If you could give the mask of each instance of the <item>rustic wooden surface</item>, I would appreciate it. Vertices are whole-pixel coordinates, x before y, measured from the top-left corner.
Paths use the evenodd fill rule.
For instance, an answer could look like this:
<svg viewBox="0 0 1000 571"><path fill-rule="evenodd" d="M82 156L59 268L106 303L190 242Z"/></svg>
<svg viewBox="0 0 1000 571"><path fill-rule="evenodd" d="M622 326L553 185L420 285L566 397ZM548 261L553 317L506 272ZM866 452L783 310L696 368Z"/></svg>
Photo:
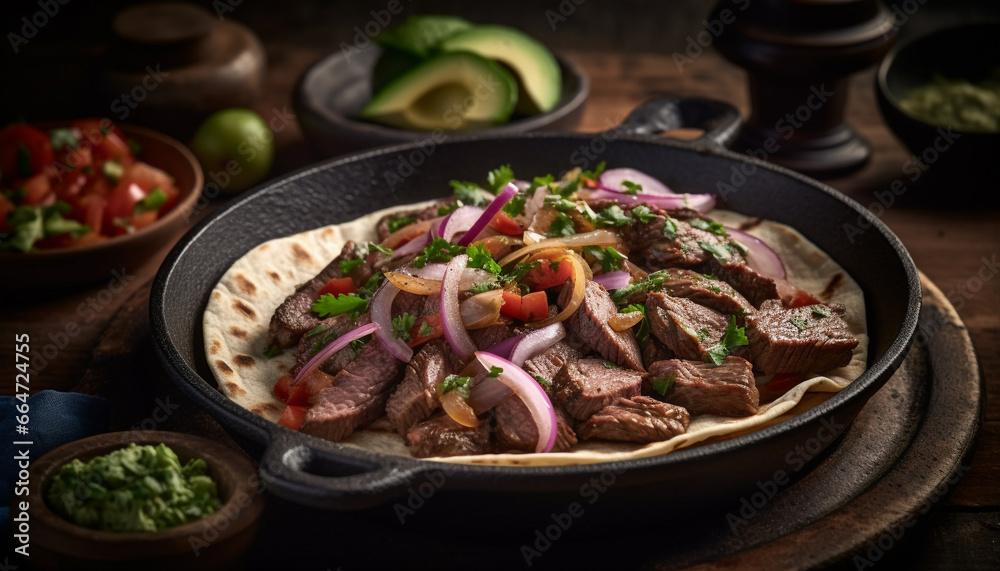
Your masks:
<svg viewBox="0 0 1000 571"><path fill-rule="evenodd" d="M882 218L908 248L918 267L946 294L968 326L985 374L987 401L978 450L964 479L944 503L944 509L930 516L918 540L912 538L908 548L923 550L928 555L921 559L925 568L955 568L961 564L1000 560L1000 531L997 526L1000 509L1000 281L996 265L1000 258L1000 210L995 206L981 206L979 197L998 189L967 188L959 184L910 191L882 214ZM170 245L165 243L163 251L140 267L124 268L127 282L124 289L104 283L82 291L33 292L29 294L5 295L0 300L0 331L7 340L17 333L30 333L34 359L31 390L68 389L80 380L99 334L119 306L154 273ZM613 126L640 102L665 93L713 97L729 101L747 112L743 72L709 52L699 57L680 73L668 55L570 52L592 79L592 91L580 131L599 131ZM910 155L889 131L875 107L872 70L854 77L847 119L874 147L873 161L855 175L827 182L865 205L873 203L874 192L887 189L892 180L903 177L902 167ZM323 51L268 44L269 69L264 98L258 110L264 117L283 109L291 110L290 93L296 79ZM276 134L279 149L272 175L276 176L321 158L314 155L303 140L296 124ZM0 363L13 363L13 341L0 345ZM3 375L4 394L13 393L13 375Z"/></svg>

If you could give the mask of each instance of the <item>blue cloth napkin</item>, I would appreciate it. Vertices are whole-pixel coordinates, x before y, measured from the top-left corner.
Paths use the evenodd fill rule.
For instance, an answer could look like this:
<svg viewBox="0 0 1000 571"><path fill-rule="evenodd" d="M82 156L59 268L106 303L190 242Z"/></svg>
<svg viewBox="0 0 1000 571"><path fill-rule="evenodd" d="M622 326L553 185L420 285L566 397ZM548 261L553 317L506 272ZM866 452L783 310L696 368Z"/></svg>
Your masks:
<svg viewBox="0 0 1000 571"><path fill-rule="evenodd" d="M9 530L10 516L9 507L19 469L18 461L14 458L26 450L31 461L37 460L46 453L64 444L107 431L111 404L105 399L79 393L44 390L27 397L28 411L27 435L16 433L18 425L17 418L23 414L15 408L24 403L12 396L0 396L0 433L3 439L0 443L0 491L0 530ZM12 443L22 441L32 443L29 445L16 445Z"/></svg>

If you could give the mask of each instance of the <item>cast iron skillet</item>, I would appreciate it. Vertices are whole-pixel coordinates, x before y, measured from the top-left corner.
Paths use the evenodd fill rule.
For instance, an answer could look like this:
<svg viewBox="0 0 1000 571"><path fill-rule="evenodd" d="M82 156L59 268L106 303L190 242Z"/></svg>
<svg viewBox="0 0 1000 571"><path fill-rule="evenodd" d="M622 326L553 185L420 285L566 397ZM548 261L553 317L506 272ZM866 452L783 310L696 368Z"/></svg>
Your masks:
<svg viewBox="0 0 1000 571"><path fill-rule="evenodd" d="M460 505L489 500L501 510L526 505L565 505L588 492L600 493L604 504L639 505L653 498L676 505L734 496L774 479L777 471L793 474L833 441L901 362L914 334L919 308L920 290L916 268L900 241L874 215L832 188L791 171L725 149L740 125L738 112L727 104L706 100L663 99L639 106L619 128L600 134L533 134L495 138L466 137L432 146L403 145L326 161L266 184L203 221L175 246L156 276L151 295L151 323L158 354L173 380L261 462L261 475L272 494L313 507L350 510L387 505L423 486L451 492ZM792 225L827 252L859 282L865 293L870 338L868 370L847 388L813 409L769 428L728 440L652 458L577 466L543 467L497 467L446 464L402 458L354 449L280 427L245 411L218 392L203 357L202 315L212 288L236 259L263 241L351 219L380 208L444 196L450 179L481 180L488 170L508 161L522 177L593 165L600 159L615 167L635 167L658 177L679 192L716 192L722 207ZM680 126L703 128L707 134L690 143L654 136ZM848 238L843 226L848 222L864 231Z"/></svg>

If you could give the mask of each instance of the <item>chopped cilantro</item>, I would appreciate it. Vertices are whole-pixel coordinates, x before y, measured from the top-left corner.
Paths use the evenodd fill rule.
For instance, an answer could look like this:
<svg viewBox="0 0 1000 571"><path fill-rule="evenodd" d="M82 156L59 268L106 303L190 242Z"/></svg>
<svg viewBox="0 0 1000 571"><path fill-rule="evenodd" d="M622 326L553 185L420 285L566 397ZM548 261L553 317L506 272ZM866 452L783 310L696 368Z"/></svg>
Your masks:
<svg viewBox="0 0 1000 571"><path fill-rule="evenodd" d="M355 318L366 311L369 303L368 299L360 297L356 294L339 294L335 296L332 294L325 294L319 297L312 305L312 310L322 318L330 317L345 314L349 314Z"/></svg>
<svg viewBox="0 0 1000 571"><path fill-rule="evenodd" d="M706 328L702 328L695 331L695 335L699 342L703 342L710 335L710 331Z"/></svg>
<svg viewBox="0 0 1000 571"><path fill-rule="evenodd" d="M463 204L459 201L439 207L438 212L438 216L445 216L449 214L461 206Z"/></svg>
<svg viewBox="0 0 1000 571"><path fill-rule="evenodd" d="M451 260L454 256L462 254L466 250L464 247L452 244L443 238L435 238L413 261L413 265L418 268L423 268L428 262L445 263Z"/></svg>
<svg viewBox="0 0 1000 571"><path fill-rule="evenodd" d="M606 168L606 161L602 160L596 166L593 170L586 170L581 173L580 177L591 180L595 180L603 173Z"/></svg>
<svg viewBox="0 0 1000 571"><path fill-rule="evenodd" d="M368 246L369 250L374 250L379 252L390 257L393 253L393 249L385 247L373 242L369 242Z"/></svg>
<svg viewBox="0 0 1000 571"><path fill-rule="evenodd" d="M489 377L495 378L499 376L503 371L503 369L499 367L493 366L491 366L490 370L487 375Z"/></svg>
<svg viewBox="0 0 1000 571"><path fill-rule="evenodd" d="M355 269L360 266L364 263L364 259L350 259L348 260L341 260L339 263L340 270L343 277L349 274Z"/></svg>
<svg viewBox="0 0 1000 571"><path fill-rule="evenodd" d="M717 366L722 364L725 359L736 347L748 345L748 341L743 328L736 326L736 316L732 316L725 332L720 340L719 344L708 350L708 358Z"/></svg>
<svg viewBox="0 0 1000 571"><path fill-rule="evenodd" d="M791 316L788 321L793 325L800 331L803 331L811 326L806 320L801 317L797 316Z"/></svg>
<svg viewBox="0 0 1000 571"><path fill-rule="evenodd" d="M713 221L708 221L698 218L694 218L689 221L689 223L692 227L707 231L719 236L728 237L729 235L721 223Z"/></svg>
<svg viewBox="0 0 1000 571"><path fill-rule="evenodd" d="M737 249L742 255L746 255L750 249L736 240L731 240L727 246L730 250L733 248Z"/></svg>
<svg viewBox="0 0 1000 571"><path fill-rule="evenodd" d="M619 227L628 225L632 223L632 218L617 205L611 205L599 212L597 216L597 222L606 226L614 226Z"/></svg>
<svg viewBox="0 0 1000 571"><path fill-rule="evenodd" d="M575 180L570 180L558 186L554 191L555 193L563 198L567 198L577 191L579 184L579 179L573 179Z"/></svg>
<svg viewBox="0 0 1000 571"><path fill-rule="evenodd" d="M707 252L711 253L715 258L721 262L725 262L731 259L731 255L729 251L724 248L704 242L699 242L700 247Z"/></svg>
<svg viewBox="0 0 1000 571"><path fill-rule="evenodd" d="M643 223L648 223L656 219L657 215L653 213L649 207L643 204L641 204L632 208L631 213Z"/></svg>
<svg viewBox="0 0 1000 571"><path fill-rule="evenodd" d="M412 215L400 215L387 221L387 227L390 233L393 233L411 224L416 221L416 216Z"/></svg>
<svg viewBox="0 0 1000 571"><path fill-rule="evenodd" d="M469 385L472 377L450 374L440 383L440 392L442 395L456 390L463 398L468 399L470 395L470 389Z"/></svg>
<svg viewBox="0 0 1000 571"><path fill-rule="evenodd" d="M515 178L515 176L509 164L507 165L502 165L499 167L490 171L487 176L487 181L490 188L494 194L498 194L505 186Z"/></svg>
<svg viewBox="0 0 1000 571"><path fill-rule="evenodd" d="M111 182L115 183L124 175L124 170L120 161L116 160L108 160L102 164L102 172Z"/></svg>
<svg viewBox="0 0 1000 571"><path fill-rule="evenodd" d="M412 330L416 320L416 316L404 311L404 313L392 319L393 337L402 340L408 343L411 339L410 331Z"/></svg>
<svg viewBox="0 0 1000 571"><path fill-rule="evenodd" d="M271 359L283 353L282 349L275 347L270 347L264 352L264 356L268 359Z"/></svg>
<svg viewBox="0 0 1000 571"><path fill-rule="evenodd" d="M645 316L645 308L643 304L631 304L621 309L620 308L619 313L631 313L635 311L639 311L643 313L643 317L640 321L638 330L636 332L636 339L638 343L643 344L649 336L649 324L648 320Z"/></svg>
<svg viewBox="0 0 1000 571"><path fill-rule="evenodd" d="M533 262L523 262L516 265L510 273L502 275L500 278L502 282L509 283L518 282L539 265L538 260Z"/></svg>
<svg viewBox="0 0 1000 571"><path fill-rule="evenodd" d="M816 318L830 317L831 313L829 309L825 306L821 305L814 305L810 308L812 313Z"/></svg>
<svg viewBox="0 0 1000 571"><path fill-rule="evenodd" d="M500 274L502 270L501 266L494 260L486 246L473 244L467 247L465 253L470 257L466 267L483 269L495 274Z"/></svg>
<svg viewBox="0 0 1000 571"><path fill-rule="evenodd" d="M666 216L665 219L663 231L663 236L670 240L676 239L678 230L677 225L675 220L668 216Z"/></svg>
<svg viewBox="0 0 1000 571"><path fill-rule="evenodd" d="M52 129L49 133L51 146L53 150L60 150L64 148L78 148L80 143L72 129Z"/></svg>
<svg viewBox="0 0 1000 571"><path fill-rule="evenodd" d="M146 212L151 212L158 211L166 201L168 197L165 191L159 188L154 188L146 197L136 203L134 210L134 214L140 214ZM105 163L106 166L110 161Z"/></svg>
<svg viewBox="0 0 1000 571"><path fill-rule="evenodd" d="M722 292L721 288L715 285L705 285L706 289L720 296Z"/></svg>
<svg viewBox="0 0 1000 571"><path fill-rule="evenodd" d="M503 286L498 282L485 282L487 283L478 284L474 286L469 291L474 294L484 293L484 292L492 290L501 288Z"/></svg>
<svg viewBox="0 0 1000 571"><path fill-rule="evenodd" d="M42 206L20 205L8 214L6 223L13 231L5 235L0 234L0 250L16 250L24 252L30 252L37 241L43 238L67 233L77 238L90 231L89 227L73 220L62 217L71 211L70 205L60 200L48 206Z"/></svg>
<svg viewBox="0 0 1000 571"><path fill-rule="evenodd" d="M542 177L534 177L530 186L528 190L531 191L543 186L548 186L555 182L555 178L552 174L548 174Z"/></svg>
<svg viewBox="0 0 1000 571"><path fill-rule="evenodd" d="M650 291L658 289L666 280L670 279L669 271L665 270L659 270L648 275L646 280L632 283L624 287L611 292L611 296L614 302L618 303L635 293L642 291Z"/></svg>
<svg viewBox="0 0 1000 571"><path fill-rule="evenodd" d="M605 368L612 369L621 368L616 364L611 362L606 360L605 359L602 363L602 364Z"/></svg>
<svg viewBox="0 0 1000 571"><path fill-rule="evenodd" d="M664 396L672 390L676 379L676 375L672 373L669 376L652 378L651 383L654 389L659 395Z"/></svg>
<svg viewBox="0 0 1000 571"><path fill-rule="evenodd" d="M370 277L366 283L359 289L358 295L368 300L375 292L384 280L384 275L381 273L376 273Z"/></svg>
<svg viewBox="0 0 1000 571"><path fill-rule="evenodd" d="M539 375L531 375L544 389L548 390L551 386L551 381Z"/></svg>
<svg viewBox="0 0 1000 571"><path fill-rule="evenodd" d="M434 334L434 327L430 326L428 322L424 321L421 324L418 331L418 337L425 337L430 336Z"/></svg>
<svg viewBox="0 0 1000 571"><path fill-rule="evenodd" d="M525 206L527 202L528 194L523 192L518 192L502 207L502 211L513 218L524 214Z"/></svg>
<svg viewBox="0 0 1000 571"><path fill-rule="evenodd" d="M305 336L308 339L313 337L325 331L325 329L322 325L318 325L313 329L306 333Z"/></svg>
<svg viewBox="0 0 1000 571"><path fill-rule="evenodd" d="M452 180L449 184L452 186L454 194L463 204L475 206L486 206L491 200L491 195L474 183L465 181Z"/></svg>
<svg viewBox="0 0 1000 571"><path fill-rule="evenodd" d="M349 343L349 346L352 351L354 357L357 357L367 344L373 338L370 334L354 340Z"/></svg>
<svg viewBox="0 0 1000 571"><path fill-rule="evenodd" d="M702 276L710 280L717 280L719 279L716 275L712 274L702 274Z"/></svg>
<svg viewBox="0 0 1000 571"><path fill-rule="evenodd" d="M550 237L567 237L576 234L575 225L574 220L564 213L560 212L554 218L546 234Z"/></svg>
<svg viewBox="0 0 1000 571"><path fill-rule="evenodd" d="M621 184L624 188L623 193L631 195L635 195L642 190L642 185L633 182L628 180L623 180Z"/></svg>
<svg viewBox="0 0 1000 571"><path fill-rule="evenodd" d="M589 246L582 249L592 256L598 261L601 266L602 270L606 273L622 269L622 261L629 259L611 246L604 248L596 246Z"/></svg>
<svg viewBox="0 0 1000 571"><path fill-rule="evenodd" d="M552 207L560 212L566 212L572 210L576 210L578 207L577 203L573 201L558 195L549 195L545 197L545 205Z"/></svg>

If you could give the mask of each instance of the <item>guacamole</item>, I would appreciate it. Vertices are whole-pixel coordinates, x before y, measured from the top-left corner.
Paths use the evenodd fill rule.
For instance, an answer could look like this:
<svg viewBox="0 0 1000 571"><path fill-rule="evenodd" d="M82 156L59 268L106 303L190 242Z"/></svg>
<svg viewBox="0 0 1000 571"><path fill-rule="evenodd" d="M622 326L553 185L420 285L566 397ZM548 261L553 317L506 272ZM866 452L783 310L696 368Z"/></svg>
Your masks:
<svg viewBox="0 0 1000 571"><path fill-rule="evenodd" d="M221 506L216 484L209 475L206 461L192 458L183 468L177 456L166 444L139 446L133 443L127 447L93 459L85 463L77 459L65 464L48 489L47 500L54 511L75 524L98 530L122 532L155 531L192 522L215 512Z"/></svg>
<svg viewBox="0 0 1000 571"><path fill-rule="evenodd" d="M932 82L909 91L900 103L900 107L909 114L924 121L937 125L966 131L985 132L1000 132L1000 79L989 79L974 84L964 79L947 79L937 75ZM995 74L999 78L1000 74Z"/></svg>

